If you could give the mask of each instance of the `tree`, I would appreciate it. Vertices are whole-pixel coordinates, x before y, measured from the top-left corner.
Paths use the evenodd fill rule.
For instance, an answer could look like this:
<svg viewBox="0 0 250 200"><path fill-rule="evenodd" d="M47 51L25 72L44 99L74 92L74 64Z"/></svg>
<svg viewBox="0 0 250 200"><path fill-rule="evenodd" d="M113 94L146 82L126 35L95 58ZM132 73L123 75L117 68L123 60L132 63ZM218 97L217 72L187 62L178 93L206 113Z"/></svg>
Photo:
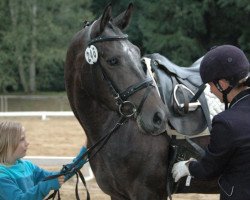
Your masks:
<svg viewBox="0 0 250 200"><path fill-rule="evenodd" d="M33 92L37 90L45 91L54 90L58 91L64 90L63 68L67 47L70 42L72 35L80 29L84 20L92 21L101 15L105 6L111 1L114 16L125 10L130 1L126 0L76 0L72 1L66 0L55 0L51 1L47 0L40 1L34 0L0 0L0 7L1 10L0 15L0 91L20 91ZM250 19L250 6L248 0L204 0L200 1L196 0L185 1L181 0L153 0L149 1L139 0L134 0L134 14L130 25L126 31L128 33L130 41L138 46L143 54L153 53L157 52L162 54L178 65L185 66L189 66L197 59L213 46L224 44L232 44L242 48L249 58L250 54L250 26L247 24Z"/></svg>
<svg viewBox="0 0 250 200"><path fill-rule="evenodd" d="M249 37L250 27L248 26L250 6L248 0L205 0L201 1L195 0L190 1L176 0L153 0L149 1L139 0L134 0L135 12L130 26L127 32L130 36L130 40L140 47L142 54L159 52L164 55L177 64L184 66L189 66L197 59L213 46L227 43L241 47L249 56L250 50L250 39ZM102 10L108 1L98 0L94 0L91 6L93 12L96 13ZM120 11L121 7L129 3L127 0L110 1L114 6L114 10L118 9Z"/></svg>
<svg viewBox="0 0 250 200"><path fill-rule="evenodd" d="M4 0L0 2L0 7L2 11L0 17L1 21L9 22L0 25L1 29L0 34L0 45L3 50L0 54L1 62L0 74L4 74L8 70L8 78L0 77L0 87L1 91L12 90L22 90L26 92L34 92L37 90L64 90L63 69L64 61L66 54L67 47L73 34L79 29L83 18L92 18L92 14L88 10L90 0L77 0L73 1L63 0L44 1L30 0L23 1L21 0Z"/></svg>
<svg viewBox="0 0 250 200"><path fill-rule="evenodd" d="M14 77L18 76L17 75L16 70L13 70L8 66L12 64L12 60L13 54L10 56L7 52L11 50L8 44L8 39L6 42L6 37L5 33L10 29L10 18L6 18L5 16L8 15L8 9L2 9L8 7L8 2L6 1L0 1L0 6L1 10L0 15L0 22L1 20L0 27L0 50L1 48L0 55L0 89L1 91L5 91L8 86L13 86L11 87L17 88L18 86L18 82Z"/></svg>
<svg viewBox="0 0 250 200"><path fill-rule="evenodd" d="M200 57L208 50L215 45L228 44L232 44L240 47L249 55L250 51L249 47L250 43L250 38L246 36L249 35L250 28L248 25L249 13L250 7L248 1L242 0L237 1L229 0L207 0L199 1L195 0L191 1L170 0L164 1L164 0L145 2L140 0L139 3L144 14L139 16L139 24L141 32L143 33L142 42L147 52L158 52L166 56L174 62L180 65L187 66L191 65L194 61Z"/></svg>
<svg viewBox="0 0 250 200"><path fill-rule="evenodd" d="M38 53L37 60L39 64L37 67L37 82L39 86L38 89L44 91L49 91L53 90L56 91L60 91L64 90L64 61L66 56L67 48L74 34L82 28L83 21L93 19L92 13L89 11L90 0L77 0L73 1L65 0L63 2L60 0L54 0L52 1L46 1L40 2L40 7L42 8L39 13L40 16L39 25L38 25L40 33L38 37Z"/></svg>

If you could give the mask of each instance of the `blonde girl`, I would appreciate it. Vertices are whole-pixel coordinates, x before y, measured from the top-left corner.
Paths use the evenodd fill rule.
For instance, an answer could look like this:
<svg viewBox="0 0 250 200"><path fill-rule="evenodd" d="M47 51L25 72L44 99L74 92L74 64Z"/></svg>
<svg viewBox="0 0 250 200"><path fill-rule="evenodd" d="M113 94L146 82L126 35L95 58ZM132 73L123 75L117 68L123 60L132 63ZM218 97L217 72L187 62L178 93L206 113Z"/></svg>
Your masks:
<svg viewBox="0 0 250 200"><path fill-rule="evenodd" d="M43 181L44 178L53 175L57 174L59 172L50 172L40 168L29 161L21 160L26 154L29 144L26 139L24 127L20 123L8 121L3 121L5 122L0 122L0 189L0 200L13 200L17 199L28 200L42 200L48 195L51 190L58 190L65 181L65 177L61 176L55 179L52 179L47 181ZM86 152L86 148L82 147L80 154L78 156ZM81 166L86 162L83 159Z"/></svg>

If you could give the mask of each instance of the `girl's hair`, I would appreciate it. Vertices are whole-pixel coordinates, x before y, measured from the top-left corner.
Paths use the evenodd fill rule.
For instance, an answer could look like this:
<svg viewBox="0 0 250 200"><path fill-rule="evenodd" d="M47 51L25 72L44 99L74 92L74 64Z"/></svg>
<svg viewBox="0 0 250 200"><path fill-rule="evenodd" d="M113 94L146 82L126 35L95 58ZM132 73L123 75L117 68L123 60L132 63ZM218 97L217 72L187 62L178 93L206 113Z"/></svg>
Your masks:
<svg viewBox="0 0 250 200"><path fill-rule="evenodd" d="M20 140L23 129L22 125L20 123L8 121L4 121L0 122L0 163L3 164L7 164L8 162L8 158L10 158L16 149Z"/></svg>

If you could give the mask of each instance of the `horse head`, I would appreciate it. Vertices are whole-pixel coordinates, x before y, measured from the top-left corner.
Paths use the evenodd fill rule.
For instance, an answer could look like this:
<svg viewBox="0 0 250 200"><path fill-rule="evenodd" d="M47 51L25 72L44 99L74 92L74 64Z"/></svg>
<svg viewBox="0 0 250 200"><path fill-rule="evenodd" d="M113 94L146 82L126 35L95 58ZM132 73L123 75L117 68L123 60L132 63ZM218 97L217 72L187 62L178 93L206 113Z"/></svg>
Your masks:
<svg viewBox="0 0 250 200"><path fill-rule="evenodd" d="M74 87L80 86L77 91L83 95L82 98L89 98L92 102L92 111L94 106L97 110L97 103L103 110L103 112L107 111L118 114L125 117L135 118L139 129L144 133L158 134L165 130L166 120L166 112L165 107L147 70L141 63L141 56L139 48L130 42L127 35L122 32L128 25L132 15L133 5L129 4L128 8L114 19L111 15L111 5L108 5L100 18L86 25L74 38L68 51L65 71L66 87L72 108L77 117L80 115L78 106L73 103L76 95L81 95L71 93L72 87L72 79L76 82ZM93 102L96 102L95 107Z"/></svg>

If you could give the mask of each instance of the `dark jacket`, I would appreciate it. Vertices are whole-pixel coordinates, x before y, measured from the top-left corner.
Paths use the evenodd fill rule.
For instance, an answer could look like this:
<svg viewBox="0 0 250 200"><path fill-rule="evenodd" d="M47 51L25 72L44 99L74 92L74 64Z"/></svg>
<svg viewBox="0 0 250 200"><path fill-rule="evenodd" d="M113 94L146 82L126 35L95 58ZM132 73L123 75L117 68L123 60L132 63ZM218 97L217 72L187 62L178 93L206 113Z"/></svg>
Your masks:
<svg viewBox="0 0 250 200"><path fill-rule="evenodd" d="M207 148L205 156L200 161L196 162L194 161L189 164L189 169L192 176L198 179L208 179L218 177L218 183L221 190L221 200L250 200L250 89L249 89L242 92L235 97L231 103L229 109L222 112L213 118L210 142Z"/></svg>

